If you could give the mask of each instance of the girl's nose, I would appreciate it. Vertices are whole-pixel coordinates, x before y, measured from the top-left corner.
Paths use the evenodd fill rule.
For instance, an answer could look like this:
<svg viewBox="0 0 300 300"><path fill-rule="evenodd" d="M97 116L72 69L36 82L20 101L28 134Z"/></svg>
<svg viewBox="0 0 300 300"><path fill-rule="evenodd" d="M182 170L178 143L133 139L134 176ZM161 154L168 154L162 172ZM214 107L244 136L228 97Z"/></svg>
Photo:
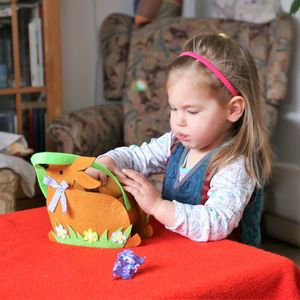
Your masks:
<svg viewBox="0 0 300 300"><path fill-rule="evenodd" d="M176 118L176 124L179 126L185 126L186 124L186 122L185 117L183 112L178 112Z"/></svg>

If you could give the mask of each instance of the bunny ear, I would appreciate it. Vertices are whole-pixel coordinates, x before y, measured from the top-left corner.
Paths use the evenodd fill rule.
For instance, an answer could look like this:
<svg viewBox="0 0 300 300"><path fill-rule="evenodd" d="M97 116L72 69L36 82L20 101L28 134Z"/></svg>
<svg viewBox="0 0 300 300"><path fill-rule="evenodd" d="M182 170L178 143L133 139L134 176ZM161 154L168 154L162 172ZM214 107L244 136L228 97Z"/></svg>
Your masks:
<svg viewBox="0 0 300 300"><path fill-rule="evenodd" d="M97 188L101 186L101 182L96 180L91 177L86 173L82 171L78 171L75 173L73 173L75 182L76 182L86 189L93 189Z"/></svg>
<svg viewBox="0 0 300 300"><path fill-rule="evenodd" d="M74 160L74 161L71 166L71 170L73 171L74 180L78 183L83 187L87 189L91 189L98 188L101 184L101 182L96 180L91 177L86 173L82 170L84 170L91 166L95 160L95 158L93 157L79 157Z"/></svg>
<svg viewBox="0 0 300 300"><path fill-rule="evenodd" d="M72 164L71 168L75 171L79 171L84 170L92 165L92 164L95 160L95 157L77 157Z"/></svg>

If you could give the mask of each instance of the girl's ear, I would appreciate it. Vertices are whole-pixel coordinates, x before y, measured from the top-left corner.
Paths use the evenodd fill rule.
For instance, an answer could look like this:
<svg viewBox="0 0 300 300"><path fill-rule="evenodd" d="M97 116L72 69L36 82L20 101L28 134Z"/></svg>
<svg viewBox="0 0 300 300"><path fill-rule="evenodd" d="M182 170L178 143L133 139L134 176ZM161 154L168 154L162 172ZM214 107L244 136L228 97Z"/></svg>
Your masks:
<svg viewBox="0 0 300 300"><path fill-rule="evenodd" d="M228 115L227 119L231 122L233 123L239 120L242 115L243 115L245 107L245 100L243 97L239 96L235 96L229 101L228 106Z"/></svg>

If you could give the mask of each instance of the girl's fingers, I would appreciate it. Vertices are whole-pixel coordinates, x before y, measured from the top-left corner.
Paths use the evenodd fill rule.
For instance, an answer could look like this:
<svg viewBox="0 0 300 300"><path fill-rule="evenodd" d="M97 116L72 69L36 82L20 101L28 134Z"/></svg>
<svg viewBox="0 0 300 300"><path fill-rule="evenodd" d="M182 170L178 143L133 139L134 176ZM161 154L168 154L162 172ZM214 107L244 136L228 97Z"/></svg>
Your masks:
<svg viewBox="0 0 300 300"><path fill-rule="evenodd" d="M135 189L139 189L143 186L141 184L136 181L129 178L125 178L127 179L122 180L122 184L126 186L131 187Z"/></svg>
<svg viewBox="0 0 300 300"><path fill-rule="evenodd" d="M126 191L133 195L134 197L136 195L137 189L133 188L135 187L128 186L124 186L125 191Z"/></svg>
<svg viewBox="0 0 300 300"><path fill-rule="evenodd" d="M122 182L124 185L130 186L137 189L141 188L145 183L143 178L145 178L141 174L135 171L131 170L127 170L123 173L127 176L126 177ZM121 171L123 172L123 170Z"/></svg>
<svg viewBox="0 0 300 300"><path fill-rule="evenodd" d="M99 175L101 183L103 186L107 185L108 181L108 177L105 173L101 172L99 172Z"/></svg>
<svg viewBox="0 0 300 300"><path fill-rule="evenodd" d="M99 178L99 174L96 169L95 169L91 167L88 168L84 171L90 176L97 180L101 179Z"/></svg>
<svg viewBox="0 0 300 300"><path fill-rule="evenodd" d="M115 174L120 181L127 178L125 174L118 169L116 167L114 170L114 176Z"/></svg>
<svg viewBox="0 0 300 300"><path fill-rule="evenodd" d="M141 174L133 170L127 169L122 169L122 172L128 177L134 181L135 181L142 184L144 181L144 176Z"/></svg>

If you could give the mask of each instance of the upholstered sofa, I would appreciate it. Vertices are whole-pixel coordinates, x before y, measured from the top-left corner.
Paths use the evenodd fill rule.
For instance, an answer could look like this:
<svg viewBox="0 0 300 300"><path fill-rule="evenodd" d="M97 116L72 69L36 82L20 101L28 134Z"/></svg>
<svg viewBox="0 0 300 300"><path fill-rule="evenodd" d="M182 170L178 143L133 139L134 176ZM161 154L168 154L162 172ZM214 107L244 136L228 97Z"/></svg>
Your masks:
<svg viewBox="0 0 300 300"><path fill-rule="evenodd" d="M8 155L0 154L0 214L3 214L17 210L22 210L45 205L45 200L35 180L35 172L32 166L25 160L19 157Z"/></svg>
<svg viewBox="0 0 300 300"><path fill-rule="evenodd" d="M106 99L117 100L112 103L90 107L59 116L48 127L49 136L55 145L57 151L73 153L81 155L96 156L116 146L132 144L138 144L153 137L158 136L169 128L167 104L164 88L165 67L179 52L187 38L200 32L212 31L217 32L223 32L235 39L251 51L258 69L263 96L263 106L264 116L271 134L275 127L277 120L278 107L285 99L287 90L288 70L292 44L293 32L291 17L285 14L278 15L274 20L265 24L256 24L232 20L216 19L195 19L180 17L161 19L140 27L135 26L131 17L121 14L112 14L101 25L100 36L103 64L104 92Z"/></svg>
<svg viewBox="0 0 300 300"><path fill-rule="evenodd" d="M18 184L18 175L13 172L12 170L5 168L0 170L0 214L10 212L15 210L16 203L15 202Z"/></svg>

